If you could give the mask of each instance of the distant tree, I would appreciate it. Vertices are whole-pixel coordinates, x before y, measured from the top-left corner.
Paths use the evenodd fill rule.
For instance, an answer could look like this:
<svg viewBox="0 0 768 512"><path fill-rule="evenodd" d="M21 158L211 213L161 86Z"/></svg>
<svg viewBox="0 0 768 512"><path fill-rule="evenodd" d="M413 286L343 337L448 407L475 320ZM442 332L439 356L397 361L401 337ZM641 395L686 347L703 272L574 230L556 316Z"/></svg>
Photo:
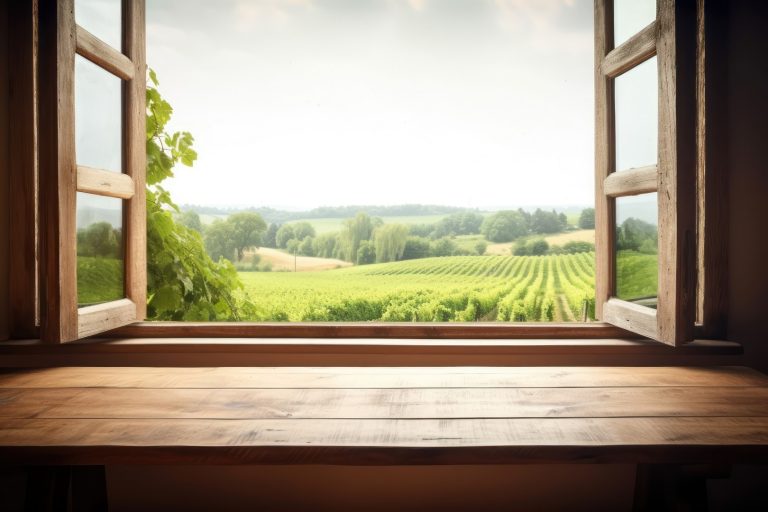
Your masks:
<svg viewBox="0 0 768 512"><path fill-rule="evenodd" d="M373 243L367 240L363 240L360 244L357 254L356 263L359 265L364 265L374 263L376 260L376 251Z"/></svg>
<svg viewBox="0 0 768 512"><path fill-rule="evenodd" d="M567 225L567 219L564 215L560 216L553 210L550 212L544 211L540 209L538 209L531 215L530 228L531 232L541 234L557 233L566 229Z"/></svg>
<svg viewBox="0 0 768 512"><path fill-rule="evenodd" d="M291 224L294 234L294 238L299 240L303 240L307 237L315 237L316 233L315 228L308 222L299 222Z"/></svg>
<svg viewBox="0 0 768 512"><path fill-rule="evenodd" d="M426 258L430 256L430 243L428 239L422 237L412 236L408 236L401 258L403 260Z"/></svg>
<svg viewBox="0 0 768 512"><path fill-rule="evenodd" d="M235 258L236 250L236 245L234 239L234 228L232 224L220 219L216 219L205 231L205 248L209 255L215 262L223 258L231 261Z"/></svg>
<svg viewBox="0 0 768 512"><path fill-rule="evenodd" d="M197 231L199 233L203 233L203 226L201 220L199 216L196 211L191 210L183 211L176 216L176 221L190 229Z"/></svg>
<svg viewBox="0 0 768 512"><path fill-rule="evenodd" d="M259 214L251 212L240 212L229 216L226 222L232 225L232 231L233 241L235 248L237 261L242 261L245 250L258 247L261 243L262 237L268 228L266 224Z"/></svg>
<svg viewBox="0 0 768 512"><path fill-rule="evenodd" d="M370 240L372 236L374 228L374 221L368 214L360 212L354 217L344 221L342 230L340 234L340 244L337 250L342 259L355 262L360 243L364 240Z"/></svg>
<svg viewBox="0 0 768 512"><path fill-rule="evenodd" d="M589 242L583 241L570 241L563 245L562 249L564 253L571 254L576 253L589 252L593 252L595 248L594 244Z"/></svg>
<svg viewBox="0 0 768 512"><path fill-rule="evenodd" d="M298 239L292 238L287 242L286 246L286 250L291 254L296 254L298 253L298 249L301 243Z"/></svg>
<svg viewBox="0 0 768 512"><path fill-rule="evenodd" d="M267 230L262 243L264 247L277 248L277 233L280 226L275 223L270 223Z"/></svg>
<svg viewBox="0 0 768 512"><path fill-rule="evenodd" d="M478 255L484 255L487 249L488 244L484 241L479 241L479 242L475 244L475 250Z"/></svg>
<svg viewBox="0 0 768 512"><path fill-rule="evenodd" d="M377 262L389 262L396 261L402 258L408 236L409 231L407 226L402 224L385 224L377 228L374 232L374 243Z"/></svg>
<svg viewBox="0 0 768 512"><path fill-rule="evenodd" d="M525 256L530 255L530 249L528 245L527 240L521 239L516 242L512 248L512 254L516 256Z"/></svg>
<svg viewBox="0 0 768 512"><path fill-rule="evenodd" d="M468 212L458 212L450 215L442 219L435 225L434 233L434 237L452 236L474 234L480 233L480 228L483 221L483 216L475 212Z"/></svg>
<svg viewBox="0 0 768 512"><path fill-rule="evenodd" d="M291 225L284 225L280 226L276 233L276 244L277 248L286 249L289 241L296 238L295 233Z"/></svg>
<svg viewBox="0 0 768 512"><path fill-rule="evenodd" d="M298 254L305 256L315 256L314 246L313 242L315 240L310 236L306 236L298 246Z"/></svg>
<svg viewBox="0 0 768 512"><path fill-rule="evenodd" d="M122 234L120 229L113 228L111 224L107 222L98 222L90 225L86 228L78 230L77 237L77 255L84 256L108 258L118 258L122 250Z"/></svg>
<svg viewBox="0 0 768 512"><path fill-rule="evenodd" d="M527 234L528 228L525 216L521 211L500 211L488 217L486 217L482 225L481 230L486 239L493 242L500 243L509 242Z"/></svg>
<svg viewBox="0 0 768 512"><path fill-rule="evenodd" d="M580 228L585 229L595 229L595 208L585 208L581 213L579 217L578 224Z"/></svg>
<svg viewBox="0 0 768 512"><path fill-rule="evenodd" d="M454 255L457 250L457 246L454 241L447 237L444 237L439 239L434 242L431 247L431 254L436 257L450 256Z"/></svg>
<svg viewBox="0 0 768 512"><path fill-rule="evenodd" d="M430 238L434 238L434 234L436 230L436 224L413 224L409 226L409 230L410 234L417 237Z"/></svg>
<svg viewBox="0 0 768 512"><path fill-rule="evenodd" d="M640 251L642 247L643 252L652 253L656 253L658 249L658 227L640 219L629 217L621 225L617 227L616 240L616 246L618 250L631 250Z"/></svg>
<svg viewBox="0 0 768 512"><path fill-rule="evenodd" d="M338 234L336 233L325 233L314 238L313 244L315 256L326 258L332 258L336 257L335 249L337 244Z"/></svg>
<svg viewBox="0 0 768 512"><path fill-rule="evenodd" d="M543 255L547 253L549 249L549 244L543 239L537 239L530 242L529 241L530 255Z"/></svg>

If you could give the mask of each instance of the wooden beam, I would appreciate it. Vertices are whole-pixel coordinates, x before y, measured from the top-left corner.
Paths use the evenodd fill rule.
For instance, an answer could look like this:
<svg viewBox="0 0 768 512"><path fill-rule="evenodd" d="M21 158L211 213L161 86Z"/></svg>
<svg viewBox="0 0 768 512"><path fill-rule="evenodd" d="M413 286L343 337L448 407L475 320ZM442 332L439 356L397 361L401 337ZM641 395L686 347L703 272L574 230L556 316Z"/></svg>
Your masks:
<svg viewBox="0 0 768 512"><path fill-rule="evenodd" d="M110 197L125 199L129 199L133 197L135 192L135 186L133 180L129 175L125 174L82 166L77 166L77 191Z"/></svg>
<svg viewBox="0 0 768 512"><path fill-rule="evenodd" d="M136 305L128 299L121 299L121 300L80 308L78 311L78 337L81 338L90 336L123 325L135 319L136 315Z"/></svg>
<svg viewBox="0 0 768 512"><path fill-rule="evenodd" d="M603 313L603 305L613 294L615 283L614 241L615 235L615 201L606 195L603 189L605 181L615 170L615 136L614 93L613 81L602 72L600 64L613 47L613 2L609 0L595 0L595 7L595 195L595 302L597 318L605 321Z"/></svg>
<svg viewBox="0 0 768 512"><path fill-rule="evenodd" d="M658 186L658 174L656 165L646 167L636 168L624 171L611 173L604 181L604 193L610 197L620 197L655 192Z"/></svg>
<svg viewBox="0 0 768 512"><path fill-rule="evenodd" d="M602 61L601 68L604 75L613 78L627 71L653 56L656 52L657 22L654 21L641 31L636 34L618 47L610 51Z"/></svg>
<svg viewBox="0 0 768 512"><path fill-rule="evenodd" d="M99 39L86 30L77 25L76 30L77 45L76 48L77 53L113 74L124 80L132 80L135 74L135 67L131 60L120 52Z"/></svg>
<svg viewBox="0 0 768 512"><path fill-rule="evenodd" d="M653 309L618 299L610 298L604 305L604 319L613 324L656 340L658 336L657 319L657 311Z"/></svg>

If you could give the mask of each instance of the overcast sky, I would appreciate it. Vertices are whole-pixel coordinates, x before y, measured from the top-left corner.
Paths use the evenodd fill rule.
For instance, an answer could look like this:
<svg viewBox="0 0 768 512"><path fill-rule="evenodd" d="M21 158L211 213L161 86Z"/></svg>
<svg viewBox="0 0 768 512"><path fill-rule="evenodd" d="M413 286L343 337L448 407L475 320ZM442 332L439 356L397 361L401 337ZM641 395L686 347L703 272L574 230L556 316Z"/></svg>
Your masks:
<svg viewBox="0 0 768 512"><path fill-rule="evenodd" d="M147 63L158 72L161 92L176 110L171 128L193 132L200 158L192 169L180 168L169 188L178 203L291 207L299 210L324 205L426 203L486 208L533 205L580 205L593 203L593 73L592 0L147 0Z"/></svg>

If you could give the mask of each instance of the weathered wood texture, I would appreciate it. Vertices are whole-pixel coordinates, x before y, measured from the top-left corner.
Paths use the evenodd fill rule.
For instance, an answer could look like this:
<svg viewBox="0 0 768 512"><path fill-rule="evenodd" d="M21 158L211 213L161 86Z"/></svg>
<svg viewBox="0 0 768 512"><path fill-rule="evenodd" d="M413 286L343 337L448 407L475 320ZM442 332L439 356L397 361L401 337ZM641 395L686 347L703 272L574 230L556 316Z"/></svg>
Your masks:
<svg viewBox="0 0 768 512"><path fill-rule="evenodd" d="M133 64L130 59L117 50L102 41L83 28L79 26L76 28L77 48L77 53L88 59L102 68L124 80L130 80L134 78L135 69Z"/></svg>
<svg viewBox="0 0 768 512"><path fill-rule="evenodd" d="M135 187L132 178L128 175L120 173L98 169L82 166L77 166L77 187L78 191L93 194L124 199L130 199L135 194Z"/></svg>
<svg viewBox="0 0 768 512"><path fill-rule="evenodd" d="M657 190L657 167L655 165L647 167L636 168L610 174L605 180L604 185L604 192L607 196L614 197L619 197L654 192Z"/></svg>
<svg viewBox="0 0 768 512"><path fill-rule="evenodd" d="M0 456L7 460L30 464L181 463L222 464L251 463L282 464L424 464L578 462L672 463L768 461L768 377L743 367L685 368L665 367L643 368L458 368L61 368L0 373Z"/></svg>
<svg viewBox="0 0 768 512"><path fill-rule="evenodd" d="M4 3L0 5L0 46L0 340L8 339L10 331L9 322L9 286L8 279L9 257L9 199L9 156L8 151L9 131L8 112L9 114L8 90L9 80L6 79L9 73L8 60L8 32L8 4Z"/></svg>
<svg viewBox="0 0 768 512"><path fill-rule="evenodd" d="M602 61L601 69L602 73L612 78L617 76L627 71L653 56L656 50L657 22L655 21L623 43L609 52Z"/></svg>
<svg viewBox="0 0 768 512"><path fill-rule="evenodd" d="M37 247L37 172L36 141L37 108L36 104L37 16L37 1L8 2L10 24L6 33L9 43L9 81L10 87L9 118L13 127L9 132L9 190L14 192L9 194L7 203L9 207L10 253L9 294L13 299L9 304L10 334L12 338L37 337L38 314Z"/></svg>

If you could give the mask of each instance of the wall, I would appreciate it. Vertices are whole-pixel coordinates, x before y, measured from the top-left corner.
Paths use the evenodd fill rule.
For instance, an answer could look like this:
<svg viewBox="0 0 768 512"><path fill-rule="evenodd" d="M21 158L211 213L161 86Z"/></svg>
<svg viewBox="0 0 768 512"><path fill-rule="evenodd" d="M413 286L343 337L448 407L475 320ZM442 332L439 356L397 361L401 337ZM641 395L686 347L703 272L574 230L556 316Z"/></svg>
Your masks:
<svg viewBox="0 0 768 512"><path fill-rule="evenodd" d="M756 2L748 0L734 0L729 2L728 37L728 94L728 169L730 174L729 187L729 231L727 241L729 248L729 282L728 339L744 344L746 363L768 373L768 59L765 54L768 50L768 2Z"/></svg>
<svg viewBox="0 0 768 512"><path fill-rule="evenodd" d="M8 339L8 252L9 248L8 233L8 192L9 179L8 156L8 132L9 128L8 109L8 61L7 57L8 41L7 14L8 2L2 2L0 6L0 340Z"/></svg>

